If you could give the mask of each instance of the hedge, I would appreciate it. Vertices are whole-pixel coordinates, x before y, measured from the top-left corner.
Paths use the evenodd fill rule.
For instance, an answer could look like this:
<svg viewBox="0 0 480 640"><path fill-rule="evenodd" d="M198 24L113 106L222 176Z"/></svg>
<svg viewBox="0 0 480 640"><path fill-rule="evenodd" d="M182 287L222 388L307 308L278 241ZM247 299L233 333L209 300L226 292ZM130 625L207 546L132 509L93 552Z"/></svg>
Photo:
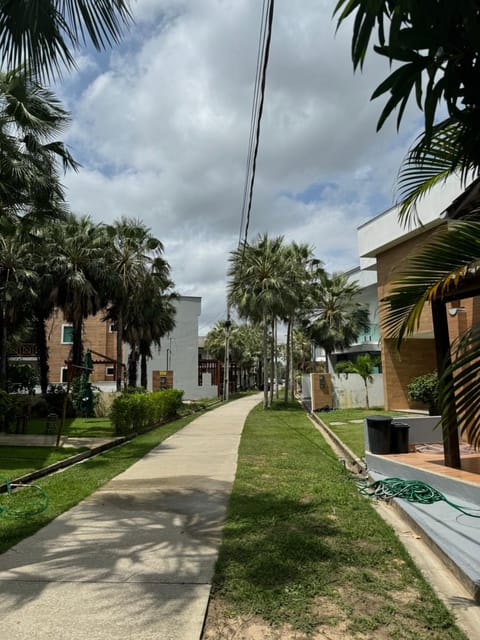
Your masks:
<svg viewBox="0 0 480 640"><path fill-rule="evenodd" d="M183 390L169 389L150 393L130 393L119 396L113 401L110 412L110 417L116 434L123 435L142 431L175 416L182 404Z"/></svg>

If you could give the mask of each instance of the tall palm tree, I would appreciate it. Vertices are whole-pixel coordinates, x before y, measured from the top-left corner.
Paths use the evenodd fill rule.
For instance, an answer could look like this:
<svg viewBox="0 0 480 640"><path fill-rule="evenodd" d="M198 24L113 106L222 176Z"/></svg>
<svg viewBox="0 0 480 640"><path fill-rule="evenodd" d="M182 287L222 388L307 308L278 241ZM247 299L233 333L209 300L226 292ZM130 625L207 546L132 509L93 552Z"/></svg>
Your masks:
<svg viewBox="0 0 480 640"><path fill-rule="evenodd" d="M335 273L330 276L326 273L320 273L318 283L312 295L314 308L312 313L305 323L304 328L316 345L324 348L326 359L326 370L328 371L332 353L337 349L342 350L347 348L356 341L359 335L369 327L369 317L368 308L357 300L360 289L358 283L349 281L348 276L342 273Z"/></svg>
<svg viewBox="0 0 480 640"><path fill-rule="evenodd" d="M0 4L0 54L2 65L10 69L23 63L28 59L32 71L43 79L50 79L55 76L60 76L64 67L68 69L76 67L74 52L90 41L97 50L104 49L119 41L124 27L133 20L126 0L4 0Z"/></svg>
<svg viewBox="0 0 480 640"><path fill-rule="evenodd" d="M144 223L137 219L123 217L112 225L107 227L107 233L110 245L108 256L109 267L112 274L112 287L110 293L110 302L107 317L115 322L117 333L117 390L121 390L121 374L123 363L123 341L125 337L124 325L127 308L132 307L131 301L137 291L139 283L143 281L149 271L154 274L159 286L165 284L167 289L171 284L169 277L169 265L162 259L163 246L160 240L154 237L149 229ZM161 278L165 278L165 282L160 282Z"/></svg>
<svg viewBox="0 0 480 640"><path fill-rule="evenodd" d="M289 396L290 382L293 390L293 331L297 317L305 313L312 308L313 294L318 285L319 278L325 273L321 261L314 258L313 249L310 245L292 242L286 247L285 258L288 264L287 275L288 281L286 286L290 294L283 299L283 318L287 325L286 369L284 395L284 400L288 403Z"/></svg>
<svg viewBox="0 0 480 640"><path fill-rule="evenodd" d="M108 246L103 226L95 223L87 216L78 218L73 214L68 214L65 223L51 225L51 240L56 249L51 258L51 269L55 279L55 286L51 296L57 306L61 308L67 321L73 324L72 364L77 368L82 365L83 355L83 327L84 319L98 312L107 305L111 277L107 261ZM75 375L81 369L74 369Z"/></svg>
<svg viewBox="0 0 480 640"><path fill-rule="evenodd" d="M147 389L147 359L152 357L151 349L152 345L160 346L162 337L174 329L176 308L173 301L179 297L171 289L173 283L169 277L169 266L163 258L157 257L137 283L124 315L123 333L124 339L130 346L129 364L129 386L136 386L138 360L140 359L141 370L140 385Z"/></svg>
<svg viewBox="0 0 480 640"><path fill-rule="evenodd" d="M283 237L269 238L268 234L264 234L253 244L244 243L231 253L228 274L230 280L228 290L229 302L237 309L240 316L261 324L263 332L263 345L264 408L268 407L269 403L268 388L268 342L269 330L274 319L281 314L285 298L291 294L287 286L288 265L285 257ZM273 381L273 371L269 376Z"/></svg>
<svg viewBox="0 0 480 640"><path fill-rule="evenodd" d="M0 224L0 388L6 389L7 379L7 348L9 334L28 318L32 301L35 296L35 290L38 278L35 272L32 257L31 246L26 241L22 230L19 226L14 226L4 220Z"/></svg>

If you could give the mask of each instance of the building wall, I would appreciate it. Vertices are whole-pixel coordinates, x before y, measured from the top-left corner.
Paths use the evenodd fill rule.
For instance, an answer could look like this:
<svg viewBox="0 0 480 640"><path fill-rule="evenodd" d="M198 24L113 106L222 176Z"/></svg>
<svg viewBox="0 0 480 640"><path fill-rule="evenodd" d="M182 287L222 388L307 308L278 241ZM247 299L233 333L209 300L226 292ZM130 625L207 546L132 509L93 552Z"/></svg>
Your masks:
<svg viewBox="0 0 480 640"><path fill-rule="evenodd" d="M184 390L184 398L192 400L201 398L217 396L217 387L209 384L198 385L198 321L201 311L201 297L182 296L174 303L176 307L175 329L162 339L159 347L152 347L152 358L147 363L147 373L148 387L151 391L159 371L166 371L171 372L173 388Z"/></svg>
<svg viewBox="0 0 480 640"><path fill-rule="evenodd" d="M62 371L66 366L66 361L70 358L72 343L62 344L62 335L64 326L70 324L64 320L63 312L56 310L52 315L47 324L47 343L49 351L49 377L50 383L55 384L62 382ZM100 353L112 359L116 359L116 339L117 333L111 330L111 322L102 322L102 314L97 314L86 319L84 323L84 348ZM107 367L113 367L108 364L96 364L91 378L91 382L114 382L114 375L107 375ZM93 360L101 360L101 356L93 355Z"/></svg>

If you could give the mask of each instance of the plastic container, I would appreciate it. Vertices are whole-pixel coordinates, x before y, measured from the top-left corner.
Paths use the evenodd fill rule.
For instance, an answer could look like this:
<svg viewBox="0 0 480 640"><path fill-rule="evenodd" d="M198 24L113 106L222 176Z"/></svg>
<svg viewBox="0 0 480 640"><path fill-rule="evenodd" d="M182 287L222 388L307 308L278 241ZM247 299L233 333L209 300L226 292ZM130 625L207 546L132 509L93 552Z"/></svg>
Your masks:
<svg viewBox="0 0 480 640"><path fill-rule="evenodd" d="M408 453L409 449L409 425L404 423L395 421L391 423L391 453Z"/></svg>
<svg viewBox="0 0 480 640"><path fill-rule="evenodd" d="M369 446L370 452L374 454L386 454L391 453L391 428L392 418L388 416L378 415L375 415L366 417Z"/></svg>

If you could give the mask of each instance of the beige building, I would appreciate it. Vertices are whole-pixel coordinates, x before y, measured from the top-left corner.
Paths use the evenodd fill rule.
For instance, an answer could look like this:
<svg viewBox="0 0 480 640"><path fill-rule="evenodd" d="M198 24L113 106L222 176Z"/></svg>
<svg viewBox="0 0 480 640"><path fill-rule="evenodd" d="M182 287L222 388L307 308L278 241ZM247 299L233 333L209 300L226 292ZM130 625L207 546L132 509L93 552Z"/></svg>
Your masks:
<svg viewBox="0 0 480 640"><path fill-rule="evenodd" d="M424 245L431 237L434 231L447 223L443 213L462 190L457 180L450 180L421 201L418 207L418 212L421 223L408 228L403 227L398 220L399 207L394 207L369 221L358 229L359 250L362 270L376 270L378 287L377 291L380 313L382 369L384 380L384 409L426 409L422 405L409 401L407 387L414 377L437 370L432 314L428 303L425 307L417 330L412 336L405 339L399 352L394 340L386 338L382 322L384 315L381 302L391 289L392 284L409 254ZM448 329L450 343L471 324L480 320L480 301L478 297L447 304ZM461 308L454 311L454 305Z"/></svg>

